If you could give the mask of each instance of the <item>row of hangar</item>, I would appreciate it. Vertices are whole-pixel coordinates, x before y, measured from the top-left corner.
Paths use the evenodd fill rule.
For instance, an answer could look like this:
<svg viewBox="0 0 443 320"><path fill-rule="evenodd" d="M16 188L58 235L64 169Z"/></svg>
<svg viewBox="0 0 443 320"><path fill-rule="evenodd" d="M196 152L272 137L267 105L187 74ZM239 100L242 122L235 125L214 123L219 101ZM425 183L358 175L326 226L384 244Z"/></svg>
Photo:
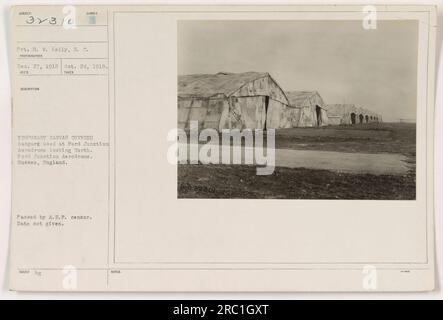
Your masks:
<svg viewBox="0 0 443 320"><path fill-rule="evenodd" d="M189 128L190 121L198 121L200 128L229 129L273 129L299 127L315 127L331 125L349 125L376 122L382 122L382 117L378 114L351 104L342 104L326 105L317 91L284 91L268 73L249 72L243 73L232 73L220 72L216 74L205 74L183 75L178 76L178 127L184 129Z"/></svg>

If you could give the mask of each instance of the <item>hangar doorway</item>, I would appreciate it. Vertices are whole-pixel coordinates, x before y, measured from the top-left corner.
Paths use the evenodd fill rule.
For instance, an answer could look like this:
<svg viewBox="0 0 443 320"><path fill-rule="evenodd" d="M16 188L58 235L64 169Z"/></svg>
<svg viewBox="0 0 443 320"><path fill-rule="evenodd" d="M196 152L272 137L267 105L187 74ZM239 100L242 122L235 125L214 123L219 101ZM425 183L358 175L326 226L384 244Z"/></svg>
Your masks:
<svg viewBox="0 0 443 320"><path fill-rule="evenodd" d="M269 102L269 96L265 96L265 117L264 121L263 128L266 132L267 129L268 112Z"/></svg>
<svg viewBox="0 0 443 320"><path fill-rule="evenodd" d="M351 123L352 125L356 124L356 114L354 113L352 113L350 114L351 118Z"/></svg>
<svg viewBox="0 0 443 320"><path fill-rule="evenodd" d="M317 126L321 126L322 122L321 114L321 110L320 106L316 105L316 117L317 121L316 124Z"/></svg>

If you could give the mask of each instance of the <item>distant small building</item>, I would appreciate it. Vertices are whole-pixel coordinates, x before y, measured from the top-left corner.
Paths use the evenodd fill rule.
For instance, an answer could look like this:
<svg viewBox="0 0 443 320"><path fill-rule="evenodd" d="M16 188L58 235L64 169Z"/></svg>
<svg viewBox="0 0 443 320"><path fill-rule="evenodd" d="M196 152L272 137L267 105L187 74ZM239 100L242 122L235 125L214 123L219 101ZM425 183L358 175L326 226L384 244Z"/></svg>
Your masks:
<svg viewBox="0 0 443 320"><path fill-rule="evenodd" d="M381 122L381 116L365 108L357 107L353 104L332 104L326 106L327 111L330 125L345 125L364 124L368 123Z"/></svg>
<svg viewBox="0 0 443 320"><path fill-rule="evenodd" d="M357 124L363 124L365 123L365 119L366 111L364 108L358 107L357 108Z"/></svg>
<svg viewBox="0 0 443 320"><path fill-rule="evenodd" d="M337 115L332 115L328 114L328 124L331 125L338 125L342 124L342 117Z"/></svg>
<svg viewBox="0 0 443 320"><path fill-rule="evenodd" d="M293 126L302 127L309 127L324 126L328 125L328 115L326 111L326 107L324 102L320 94L316 91L286 91L286 95L289 101L289 107L298 110L293 114L298 114L298 124Z"/></svg>
<svg viewBox="0 0 443 320"><path fill-rule="evenodd" d="M357 109L354 104L331 104L326 106L327 113L330 120L330 125L345 125L356 124L358 120L357 119Z"/></svg>
<svg viewBox="0 0 443 320"><path fill-rule="evenodd" d="M367 123L374 123L381 122L381 115L377 114L372 111L365 108L358 108L359 117L361 114L362 118L362 124Z"/></svg>
<svg viewBox="0 0 443 320"><path fill-rule="evenodd" d="M289 102L284 92L273 78L267 73L252 72L236 73L220 72L216 74L198 74L178 76L178 128L189 128L190 121L198 121L200 128L231 129L261 129L280 128L288 126L288 116L291 112L287 109Z"/></svg>

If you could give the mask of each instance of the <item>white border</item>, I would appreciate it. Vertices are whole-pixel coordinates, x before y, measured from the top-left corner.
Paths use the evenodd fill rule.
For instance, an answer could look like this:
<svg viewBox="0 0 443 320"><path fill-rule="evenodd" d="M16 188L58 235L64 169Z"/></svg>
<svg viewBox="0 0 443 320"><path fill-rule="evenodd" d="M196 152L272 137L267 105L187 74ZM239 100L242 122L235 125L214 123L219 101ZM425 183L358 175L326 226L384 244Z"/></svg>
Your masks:
<svg viewBox="0 0 443 320"><path fill-rule="evenodd" d="M55 294L51 293L23 293L9 292L7 282L7 264L9 229L10 211L10 113L10 83L7 50L1 50L0 55L0 69L1 75L0 102L0 277L2 284L0 295L0 299L24 299L35 298L39 299L52 298L60 299L71 298L96 298L167 299L178 299L182 298L193 299L231 299L235 298L248 299L332 299L443 299L443 294L438 283L435 291L428 293L323 293L312 294L300 293L169 293L72 293ZM1 3L2 11L0 33L2 48L7 48L6 44L9 40L9 6L23 4L63 4L67 1L27 1L5 0ZM160 1L134 1L133 4L255 4L307 4L306 1L234 1L188 1L184 0L168 1ZM441 194L441 184L443 180L443 168L440 164L443 156L443 144L439 142L443 137L443 130L441 126L436 126L435 139L435 195ZM436 237L437 281L441 281L438 274L442 274L443 267L437 263L441 257L439 253L439 244L443 243L443 217L440 212L443 205L443 198L435 197L435 221ZM435 124L442 123L438 106L443 89L439 92L438 77L441 67L437 58L436 71L437 79L436 81ZM76 1L70 0L69 4L89 4L93 5L104 4L128 4L121 1L94 1L90 0ZM388 4L418 4L420 1L397 1L391 0ZM442 36L437 34L437 56L441 57L440 42ZM362 1L340 1L341 4L362 4ZM425 4L443 5L443 0L429 1ZM443 10L439 10L438 22L443 22ZM329 1L321 1L316 4L337 4L337 2ZM377 1L378 4L386 4L382 1Z"/></svg>

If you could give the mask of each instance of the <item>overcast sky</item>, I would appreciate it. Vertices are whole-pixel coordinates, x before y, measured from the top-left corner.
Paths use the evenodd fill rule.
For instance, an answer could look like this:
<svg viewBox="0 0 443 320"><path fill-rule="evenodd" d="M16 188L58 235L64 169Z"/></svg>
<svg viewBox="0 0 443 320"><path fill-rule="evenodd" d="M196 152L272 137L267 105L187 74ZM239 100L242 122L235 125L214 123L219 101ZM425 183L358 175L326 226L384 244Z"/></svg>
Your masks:
<svg viewBox="0 0 443 320"><path fill-rule="evenodd" d="M269 72L284 90L317 90L327 104L342 103L352 103L372 110L382 115L385 121L416 118L416 105L418 26L417 21L378 21L376 30L363 30L361 21L180 21L178 28L178 74L257 71L262 72Z"/></svg>

